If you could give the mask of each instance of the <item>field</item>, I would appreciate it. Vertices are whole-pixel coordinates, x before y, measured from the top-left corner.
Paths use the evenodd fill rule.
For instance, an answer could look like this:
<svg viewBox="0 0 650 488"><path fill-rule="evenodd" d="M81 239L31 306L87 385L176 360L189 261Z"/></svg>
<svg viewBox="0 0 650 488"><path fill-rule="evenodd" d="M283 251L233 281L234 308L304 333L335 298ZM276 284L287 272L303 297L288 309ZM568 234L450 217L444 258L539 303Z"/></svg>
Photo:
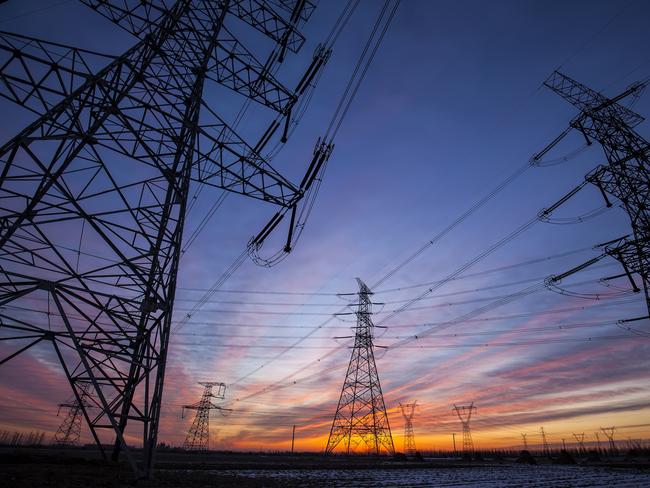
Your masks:
<svg viewBox="0 0 650 488"><path fill-rule="evenodd" d="M519 464L514 458L509 458L469 462L451 458L426 458L421 461L364 458L324 457L312 454L212 453L195 455L179 452L160 452L156 479L135 482L128 465L107 463L97 459L97 451L81 449L73 450L3 448L0 452L0 487L55 487L68 488L95 487L117 488L137 485L144 487L215 487L234 486L241 487L274 486L299 487L323 486L344 487L356 486L463 487L594 487L598 486L619 487L650 487L650 464L646 458L631 460L623 457L605 462L570 465L553 464L549 459L537 458L538 465Z"/></svg>

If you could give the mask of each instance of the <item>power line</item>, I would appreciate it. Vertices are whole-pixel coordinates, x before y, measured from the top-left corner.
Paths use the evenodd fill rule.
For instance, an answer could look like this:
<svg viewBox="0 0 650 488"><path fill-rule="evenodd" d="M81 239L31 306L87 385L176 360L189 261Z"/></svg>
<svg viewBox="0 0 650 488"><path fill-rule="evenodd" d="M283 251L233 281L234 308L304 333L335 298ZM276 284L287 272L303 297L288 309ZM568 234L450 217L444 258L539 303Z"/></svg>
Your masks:
<svg viewBox="0 0 650 488"><path fill-rule="evenodd" d="M466 279L523 267L534 264L544 263L553 260L589 251L593 251L593 246L589 246L550 255L545 257L535 258L478 272L464 274L453 280L464 280ZM265 290L225 289L220 288L215 292L219 293L230 294L272 295L303 296L326 296L331 297L348 295L351 293L331 292L304 292L292 290ZM374 292L376 294L395 292L437 284L440 280L426 282L387 289L381 289ZM178 291L203 292L210 290L208 288L188 287L177 287ZM76 251L75 249L70 248L69 250Z"/></svg>
<svg viewBox="0 0 650 488"><path fill-rule="evenodd" d="M449 281L458 281L526 266L551 260L588 250L593 250L592 246L575 251L561 253L544 258L539 258L483 271L459 276ZM347 294L343 293L278 291L248 290L229 290L219 289L217 293L234 294L241 294L291 296L311 296L340 297ZM253 305L313 307L340 306L340 303L277 302L271 302L215 300L204 303L211 303ZM546 278L548 275L532 278L472 289L440 294L425 298L432 299L479 291L506 287ZM388 293L437 284L442 280L428 282L390 289L383 290L375 293ZM410 299L383 301L384 305L403 303L410 301ZM176 302L197 302L199 299L181 298L176 298ZM593 267L591 269L601 269L612 266L614 263L607 263ZM206 289L194 288L178 288L187 291L203 291Z"/></svg>
<svg viewBox="0 0 650 488"><path fill-rule="evenodd" d="M16 20L22 18L26 17L31 16L36 13L38 13L58 7L72 2L74 0L64 0L62 1L39 8L30 10L16 15L12 17L1 19L0 23L4 23Z"/></svg>
<svg viewBox="0 0 650 488"><path fill-rule="evenodd" d="M301 381L315 377L319 377L333 370L330 369L294 380L290 380L302 372L323 361L337 352L343 351L346 346L340 346L332 350L298 369L281 379L255 392L247 394L243 399L248 399L273 391L291 386ZM565 307L567 308L553 310L552 313L561 313L567 311L572 311L583 310L588 307ZM502 318L489 317L480 319L482 318L465 318L464 322L496 320L494 319L502 320ZM453 321L446 321L442 322L426 324L429 326L445 326L458 325ZM618 301L612 300L612 303L597 304L590 307L591 308L601 307L607 305L620 305L622 301ZM532 316L529 312L509 316L505 318L515 318ZM491 307L484 307L476 310L486 310ZM539 313L546 315L550 311L544 311ZM625 303L631 303L635 300L629 300ZM266 363L258 368L260 369L265 366ZM408 342L414 340L409 337ZM482 343L481 347L485 347Z"/></svg>
<svg viewBox="0 0 650 488"><path fill-rule="evenodd" d="M346 89L341 98L340 107L348 97L343 113L339 116L339 107L334 113L332 120L338 119L337 128L328 140L330 129L328 128L321 147L327 146L331 149L336 132L346 115L366 72L391 21L399 4L398 0L395 5L381 35L376 43L370 58L365 61L365 66L361 76L356 82L355 89L352 96L348 98L349 87L357 75L359 66L362 62L365 54L360 57ZM310 214L327 164L323 164L317 175L317 182L308 189L308 194L305 198L306 204L303 208L296 224L296 231L292 246L299 239L305 226L306 220ZM206 293L202 299L192 310L176 327L175 331L186 324L191 318L203 305L243 263L244 259L239 256ZM348 2L343 12L334 27L333 32L328 37L330 49L356 8L357 3ZM270 266L277 263L288 253L281 251L266 259L252 256L254 261ZM367 42L363 52L366 52L373 39L380 21L383 17L385 9L390 0L386 0L384 8ZM249 253L254 250L249 247L244 253Z"/></svg>

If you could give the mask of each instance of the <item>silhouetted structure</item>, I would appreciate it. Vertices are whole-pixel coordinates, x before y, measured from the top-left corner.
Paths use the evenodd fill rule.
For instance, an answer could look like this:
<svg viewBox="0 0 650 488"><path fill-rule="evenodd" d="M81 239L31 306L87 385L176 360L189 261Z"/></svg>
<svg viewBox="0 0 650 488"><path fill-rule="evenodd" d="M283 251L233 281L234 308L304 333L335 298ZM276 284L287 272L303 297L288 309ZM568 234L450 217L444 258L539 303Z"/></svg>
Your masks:
<svg viewBox="0 0 650 488"><path fill-rule="evenodd" d="M404 444L403 448L406 455L413 456L416 452L416 447L412 421L417 403L417 400L412 403L403 404L399 404L401 412L403 416L405 424L404 431Z"/></svg>
<svg viewBox="0 0 650 488"><path fill-rule="evenodd" d="M540 427L540 433L542 438L543 448L543 452L546 456L550 456L551 454L550 448L547 441L545 429L542 427L544 426Z"/></svg>
<svg viewBox="0 0 650 488"><path fill-rule="evenodd" d="M533 161L538 160L574 128L581 132L589 145L595 140L601 145L607 159L607 165L601 165L587 175L583 183L539 215L542 220L589 183L595 185L600 191L608 207L613 206L610 197L616 198L629 216L631 224L631 234L623 236L597 246L603 250L602 254L564 273L546 279L549 287L557 286L561 280L609 256L619 261L624 269L622 274L605 278L606 281L626 276L634 292L644 292L648 315L624 320L622 324L650 318L650 144L632 129L645 119L618 102L630 96L638 96L647 83L635 83L620 94L610 99L561 73L555 71L544 84L580 110L580 114L573 119L567 129L542 151L533 157ZM635 281L634 274L640 278L640 285Z"/></svg>
<svg viewBox="0 0 650 488"><path fill-rule="evenodd" d="M200 382L204 389L201 399L196 403L183 406L183 412L185 409L196 410L195 418L186 436L183 446L184 449L189 450L205 451L209 449L209 415L211 409L223 410L221 407L211 402L213 398L223 399L225 395L226 384L218 382ZM217 388L217 392L212 392L215 385Z"/></svg>
<svg viewBox="0 0 650 488"><path fill-rule="evenodd" d="M470 421L473 413L476 409L472 402L469 406L460 406L454 405L452 410L456 413L462 425L463 431L463 455L471 455L474 451L474 447L470 427Z"/></svg>
<svg viewBox="0 0 650 488"><path fill-rule="evenodd" d="M615 442L614 435L616 427L613 426L609 427L601 427L600 430L604 433L608 440L609 444L609 450L611 455L614 455L618 453L618 450Z"/></svg>
<svg viewBox="0 0 650 488"><path fill-rule="evenodd" d="M523 442L523 448L524 450L528 450L527 435L527 433L521 433L521 435Z"/></svg>
<svg viewBox="0 0 650 488"><path fill-rule="evenodd" d="M58 405L57 417L60 413L63 407L67 410L66 414L56 432L53 439L53 444L62 447L69 447L78 444L81 434L81 430L83 419L83 411L82 404L87 408L91 406L88 400L87 385L84 387L80 388L80 401L73 397L67 402Z"/></svg>
<svg viewBox="0 0 650 488"><path fill-rule="evenodd" d="M82 411L81 388L90 387L100 413L85 415L93 438L104 455L103 431L114 441L113 460L123 451L139 476L150 476L156 447L165 370L183 232L191 184L215 187L273 204L278 211L266 227L249 244L253 255L287 212L292 214L311 188L333 146L320 141L300 185L296 185L272 168L260 152L279 130L285 143L293 109L329 56L329 49L318 49L295 89L287 88L273 76L288 51L297 52L306 40L297 27L315 10L311 0L247 1L152 0L148 1L81 0L85 4L135 37L135 45L117 57L14 34L0 33L0 95L36 114L36 119L0 148L0 286L6 307L1 332L19 345L0 364L44 340L51 342ZM275 118L260 140L249 144L203 100L204 87L213 81L271 110ZM251 28L273 42L269 60L259 61L237 36ZM133 455L126 440L127 423L142 440L143 454ZM39 324L19 311L37 308L47 316L47 324ZM292 247L291 232L284 249L287 253ZM292 217L293 226L305 225Z"/></svg>
<svg viewBox="0 0 650 488"><path fill-rule="evenodd" d="M597 443L597 451L600 452L601 450L601 443L599 435L599 432L595 432L595 435Z"/></svg>
<svg viewBox="0 0 650 488"><path fill-rule="evenodd" d="M373 292L357 277L359 287L356 331L352 353L326 447L326 453L331 453L341 442L345 442L345 452L349 453L362 442L371 453L380 454L382 450L392 455L395 451L374 356L373 331L374 325L371 319L372 303L370 297Z"/></svg>
<svg viewBox="0 0 650 488"><path fill-rule="evenodd" d="M584 432L579 434L573 432L573 436L578 443L578 446L579 452L583 453L586 452L584 445L584 438L585 436Z"/></svg>

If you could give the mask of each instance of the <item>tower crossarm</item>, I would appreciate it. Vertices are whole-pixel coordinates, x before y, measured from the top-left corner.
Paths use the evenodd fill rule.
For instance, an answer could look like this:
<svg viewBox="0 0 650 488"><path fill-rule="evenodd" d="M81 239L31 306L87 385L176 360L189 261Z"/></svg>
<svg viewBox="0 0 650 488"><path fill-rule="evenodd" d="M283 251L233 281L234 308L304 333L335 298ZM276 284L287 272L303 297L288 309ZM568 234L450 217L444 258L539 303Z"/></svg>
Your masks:
<svg viewBox="0 0 650 488"><path fill-rule="evenodd" d="M176 1L170 0L79 0L84 4L96 11L103 16L137 37L148 34L158 28L162 20Z"/></svg>
<svg viewBox="0 0 650 488"><path fill-rule="evenodd" d="M219 33L211 59L206 69L206 77L280 113L287 113L296 101L296 96L275 78L266 65L262 63L224 26ZM82 0L113 22L124 28L142 40L150 36L149 28L157 26L160 13L167 11L161 2L134 2L131 8L120 6L117 2ZM186 29L196 31L207 40L214 34L210 29L210 20L222 14L222 8L218 2L200 2L200 7L192 8L181 21ZM241 2L223 0L229 12L240 18L251 19L265 15L269 23L275 14L269 13L265 5L253 1ZM183 52L166 52L178 66L187 65L187 60L183 58ZM257 27L262 24L250 24Z"/></svg>
<svg viewBox="0 0 650 488"><path fill-rule="evenodd" d="M632 85L629 89L613 99L610 99L590 88L565 75L558 71L554 71L544 83L545 86L549 88L575 106L583 113L590 116L599 117L614 117L618 118L633 128L645 119L643 117L617 102L622 99L641 90L644 86L641 84Z"/></svg>
<svg viewBox="0 0 650 488"><path fill-rule="evenodd" d="M292 23L288 22L274 10L270 6L268 2L261 0L232 0L232 11L243 21L247 23L268 37L279 43L284 42L289 50L293 52L298 52L303 45L305 40L304 36L300 33ZM291 8L292 14L295 12L295 4ZM298 14L304 10L303 6Z"/></svg>
<svg viewBox="0 0 650 488"><path fill-rule="evenodd" d="M293 184L259 155L268 135L252 148L208 106L203 95L210 76L246 96L287 115L295 98L266 74L271 68L253 60L223 22L251 9L245 22L289 42L306 4L281 3L294 6L289 23L273 12L268 1L205 0L82 0L138 37L135 45L118 56L93 59L94 53L29 38L0 34L0 64L0 75L10 82L0 89L0 94L40 115L0 148L0 304L3 308L0 339L20 344L0 364L45 340L50 341L99 449L112 441L114 461L124 452L137 475L150 477L153 467L185 220L192 181L268 202L280 209L255 242L259 244L285 213L295 210L329 155L332 143L320 143L300 185ZM222 394L212 391L203 400L195 431L200 445L207 445L208 414ZM126 439L138 430L142 433L142 453L136 457ZM295 90L301 93L323 60L319 58ZM86 388L95 409L90 416L81 399ZM47 318L37 323L30 311L47 308Z"/></svg>
<svg viewBox="0 0 650 488"><path fill-rule="evenodd" d="M268 0L267 3L271 4L276 11L283 11L289 14L293 17L295 16L300 20L307 22L317 6L313 0Z"/></svg>
<svg viewBox="0 0 650 488"><path fill-rule="evenodd" d="M369 296L373 292L357 277L359 285L357 319L355 341L343 386L326 446L326 453L332 453L341 442L345 442L345 451L349 454L354 447L362 443L374 454L379 454L384 451L394 455L394 446L387 413L375 362L371 331L373 326L370 316L371 304Z"/></svg>
<svg viewBox="0 0 650 488"><path fill-rule="evenodd" d="M114 61L115 57L61 44L46 41L33 37L4 32L0 32L0 96L9 100L39 115L52 108L73 92L93 75L94 70Z"/></svg>
<svg viewBox="0 0 650 488"><path fill-rule="evenodd" d="M630 96L637 96L645 86L644 82L636 83L620 94L612 98L608 98L556 70L544 84L580 110L580 114L570 124L582 133L589 143L596 141L601 145L608 163L600 166L586 176L585 181L596 186L602 194L607 206L612 206L611 197L617 199L629 217L632 231L631 235L614 245L606 245L604 255L610 255L619 261L624 269L623 275L629 279L635 292L643 291L649 315L650 307L650 143L632 129L644 119L618 102ZM537 160L559 141L559 137L532 159ZM588 262L559 276L565 276L588 266ZM635 281L634 274L641 278L641 287ZM562 204L566 197L552 208Z"/></svg>
<svg viewBox="0 0 650 488"><path fill-rule="evenodd" d="M304 45L305 38L292 23L288 22L271 7L268 2L261 0L221 0L198 2L198 9L206 9L227 7L243 21L263 34L277 42L286 42L287 48L296 53ZM169 0L79 0L85 4L132 34L139 37L151 32L157 28L162 17L171 7L176 2ZM298 15L305 21L308 14L302 12L311 12L314 8L310 1L306 7L302 7ZM288 2L282 2L285 10L289 10ZM294 3L290 8L293 14L295 7Z"/></svg>

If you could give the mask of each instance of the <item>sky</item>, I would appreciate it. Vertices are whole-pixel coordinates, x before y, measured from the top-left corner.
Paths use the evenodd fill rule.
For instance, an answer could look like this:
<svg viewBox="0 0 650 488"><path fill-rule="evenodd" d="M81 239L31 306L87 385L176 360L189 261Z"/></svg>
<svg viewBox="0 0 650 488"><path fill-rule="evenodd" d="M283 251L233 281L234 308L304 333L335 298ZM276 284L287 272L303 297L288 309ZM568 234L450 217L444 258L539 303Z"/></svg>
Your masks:
<svg viewBox="0 0 650 488"><path fill-rule="evenodd" d="M170 344L159 440L181 446L193 416L181 416L182 406L200 400L202 380L226 383L225 412L212 412L211 447L215 449L288 450L292 425L296 426L296 450L321 451L325 446L349 359L350 331L355 316L333 314L352 311L357 276L373 288L376 345L377 364L396 448L401 449L404 424L397 404L417 400L414 428L418 449L447 449L462 426L451 410L454 403L478 407L471 424L475 444L483 448L519 446L524 432L530 445L541 444L541 425L554 445L582 431L590 443L601 427L616 426L618 440L650 438L650 389L647 381L650 341L616 325L618 320L647 314L642 296L628 293L630 284L618 279L605 287L598 279L621 272L616 262L607 260L562 282L572 294L559 294L545 288L466 320L456 320L493 301L565 271L599 254L592 246L628 233L629 219L617 205L605 211L598 189L588 186L553 215L560 221L536 224L403 311L392 313L468 263L574 188L605 156L597 144L585 148L580 134L571 134L547 156L547 166L530 168L483 207L385 281L381 279L440 232L563 131L577 111L541 83L556 69L611 97L650 73L648 19L650 6L646 1L457 1L403 0L337 138L317 201L300 242L286 260L268 269L247 260L198 313L182 326L174 326ZM223 273L273 214L272 206L231 194L181 259L175 314L179 321ZM274 167L296 181L308 163L317 138L323 135L380 7L379 1L363 0L336 44L306 113L285 147L273 160ZM0 368L0 430L44 431L51 435L62 419L56 407L71 396L64 377L47 346L30 349ZM134 39L79 3L31 0L0 5L0 29L116 54L134 44ZM317 45L326 37L345 2L323 0L304 29L308 42L277 76L291 86ZM3 122L0 134L6 141L34 118L30 113L1 99ZM206 89L206 101L231 121L244 99L213 87ZM187 217L185 237L197 226L221 191L205 190ZM254 142L270 113L254 104L239 131ZM641 96L632 108L642 115L650 114L650 98ZM574 218L596 210L594 217L576 223ZM636 129L648 138L646 121ZM637 326L648 331L647 320ZM82 440L91 441L86 428Z"/></svg>

